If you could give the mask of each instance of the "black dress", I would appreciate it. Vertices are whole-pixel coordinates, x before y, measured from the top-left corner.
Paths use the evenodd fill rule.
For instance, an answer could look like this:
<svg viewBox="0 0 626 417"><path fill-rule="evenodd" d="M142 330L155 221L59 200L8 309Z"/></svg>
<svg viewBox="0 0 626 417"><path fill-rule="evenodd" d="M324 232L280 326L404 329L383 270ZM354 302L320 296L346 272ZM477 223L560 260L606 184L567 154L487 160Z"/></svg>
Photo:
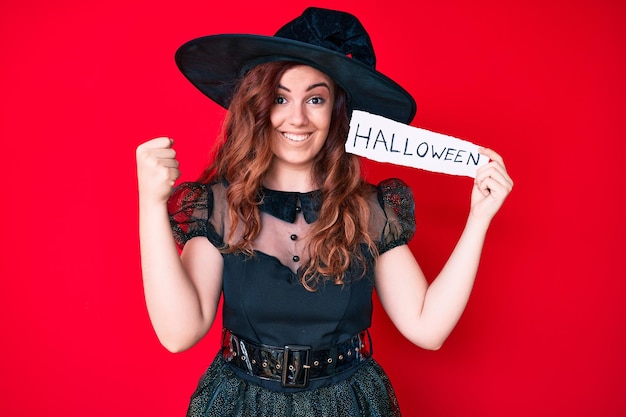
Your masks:
<svg viewBox="0 0 626 417"><path fill-rule="evenodd" d="M320 348L337 344L368 328L371 324L374 272L371 265L362 278L362 269L357 264L350 270L344 286L330 282L321 285L313 292L304 288L299 277L300 265L307 261L304 249L307 243L306 232L317 218L321 203L321 192L297 193L263 189L259 197L262 229L254 244L254 256L237 253L223 253L223 327L252 342L271 346L304 345ZM284 388L280 383L251 376L227 363L219 353L202 378L190 402L188 416L400 416L396 398L388 378L378 364L371 358L357 368L328 378L313 380L307 388ZM216 247L222 248L231 231L226 199L227 184L223 183L205 184L193 182L182 184L175 189L168 204L175 239L181 249L190 238L205 237ZM394 247L408 243L415 230L413 198L410 189L400 180L388 179L375 186L369 185L370 235L380 237L375 241L380 254ZM241 236L241 224L233 231L234 237ZM373 264L372 254L364 250L365 257Z"/></svg>

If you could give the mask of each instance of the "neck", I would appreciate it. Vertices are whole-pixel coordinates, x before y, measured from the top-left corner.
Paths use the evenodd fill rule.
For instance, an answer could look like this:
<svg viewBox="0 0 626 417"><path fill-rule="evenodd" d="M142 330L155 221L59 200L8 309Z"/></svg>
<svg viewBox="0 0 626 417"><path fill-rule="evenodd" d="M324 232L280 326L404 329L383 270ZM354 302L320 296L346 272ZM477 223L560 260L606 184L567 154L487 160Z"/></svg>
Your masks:
<svg viewBox="0 0 626 417"><path fill-rule="evenodd" d="M268 188L278 191L291 191L304 193L318 189L318 185L313 182L311 167L291 167L280 164L273 163L270 169L266 174L263 180L263 185Z"/></svg>

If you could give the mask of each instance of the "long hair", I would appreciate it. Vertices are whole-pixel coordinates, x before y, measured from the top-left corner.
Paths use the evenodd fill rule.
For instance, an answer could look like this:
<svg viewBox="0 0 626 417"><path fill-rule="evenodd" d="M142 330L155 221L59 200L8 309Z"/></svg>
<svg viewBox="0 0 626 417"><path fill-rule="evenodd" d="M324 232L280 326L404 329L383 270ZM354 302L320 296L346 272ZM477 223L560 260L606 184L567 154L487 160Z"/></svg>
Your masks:
<svg viewBox="0 0 626 417"><path fill-rule="evenodd" d="M253 254L252 243L259 233L261 225L258 206L262 180L269 169L273 156L271 148L272 127L270 117L280 79L287 70L301 64L283 61L257 65L242 78L231 103L225 120L222 134L214 160L198 179L206 183L217 180L225 180L229 183L227 194L231 227L226 251ZM301 276L302 283L309 291L314 291L322 281L329 280L343 285L346 272L357 263L363 275L368 267L361 245L373 254L377 254L376 246L368 232L369 208L365 194L365 185L358 156L346 153L344 148L349 126L345 91L335 84L335 97L328 136L321 150L315 157L313 167L313 179L321 191L323 203L317 221L313 223L309 233L310 243L310 259L303 269ZM238 242L232 242L239 221L243 224L242 235Z"/></svg>

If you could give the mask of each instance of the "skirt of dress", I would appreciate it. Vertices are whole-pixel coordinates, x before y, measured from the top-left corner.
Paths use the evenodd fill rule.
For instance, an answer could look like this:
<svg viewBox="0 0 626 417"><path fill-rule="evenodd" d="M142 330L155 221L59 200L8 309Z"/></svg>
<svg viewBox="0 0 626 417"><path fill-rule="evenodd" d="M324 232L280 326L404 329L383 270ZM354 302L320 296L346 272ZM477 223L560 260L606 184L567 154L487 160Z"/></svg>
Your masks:
<svg viewBox="0 0 626 417"><path fill-rule="evenodd" d="M202 377L196 390L192 396L187 414L188 417L342 417L395 417L400 416L398 402L388 377L377 363L371 359L365 363L351 376L334 384L315 389L289 393L272 391L238 377L219 354Z"/></svg>

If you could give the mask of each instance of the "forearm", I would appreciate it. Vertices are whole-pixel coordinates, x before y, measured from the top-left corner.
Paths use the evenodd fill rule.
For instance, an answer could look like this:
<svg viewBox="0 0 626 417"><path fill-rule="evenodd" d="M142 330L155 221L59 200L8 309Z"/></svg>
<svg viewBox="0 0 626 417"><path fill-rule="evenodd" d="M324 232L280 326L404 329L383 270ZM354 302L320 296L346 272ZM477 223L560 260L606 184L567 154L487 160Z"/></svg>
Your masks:
<svg viewBox="0 0 626 417"><path fill-rule="evenodd" d="M141 262L144 290L147 307L152 324L162 344L170 350L183 350L192 345L204 335L206 319L203 315L196 287L182 264L172 233L165 204L143 204L140 200L140 232Z"/></svg>
<svg viewBox="0 0 626 417"><path fill-rule="evenodd" d="M492 150L481 148L481 152L490 158L490 162L478 170L472 190L470 213L464 229L453 251L438 276L429 284L417 262L406 245L400 246L383 253L378 260L376 270L376 285L378 296L390 318L402 334L413 343L427 349L438 349L453 330L465 309L473 287L487 231L492 220L513 187L513 183L505 168L501 157Z"/></svg>
<svg viewBox="0 0 626 417"><path fill-rule="evenodd" d="M473 287L487 230L491 221L513 188L513 182L506 170L501 156L489 149L481 148L480 152L489 158L490 162L482 167L477 171L474 185L472 191L470 214L463 232L451 256L438 276L426 290L423 307L420 316L435 333L434 338L439 344L443 342L453 329L460 318L466 306Z"/></svg>
<svg viewBox="0 0 626 417"><path fill-rule="evenodd" d="M461 316L468 302L476 277L488 224L470 216L459 240L448 260L436 278L429 286L426 292L419 320L422 326L429 329L430 339L435 347L440 346L453 330Z"/></svg>

